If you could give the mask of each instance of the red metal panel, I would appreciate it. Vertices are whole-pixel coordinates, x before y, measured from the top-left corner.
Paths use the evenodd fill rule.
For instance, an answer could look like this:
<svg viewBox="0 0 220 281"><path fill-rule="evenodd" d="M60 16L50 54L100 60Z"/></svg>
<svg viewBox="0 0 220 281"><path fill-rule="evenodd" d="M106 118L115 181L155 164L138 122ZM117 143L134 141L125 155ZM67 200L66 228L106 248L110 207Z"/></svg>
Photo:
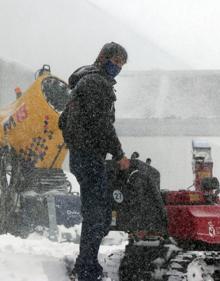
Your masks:
<svg viewBox="0 0 220 281"><path fill-rule="evenodd" d="M169 205L166 206L168 215L169 223L169 234L175 238L183 240L190 240L201 241L213 244L217 244L220 243L220 205L193 205L195 206L189 205Z"/></svg>

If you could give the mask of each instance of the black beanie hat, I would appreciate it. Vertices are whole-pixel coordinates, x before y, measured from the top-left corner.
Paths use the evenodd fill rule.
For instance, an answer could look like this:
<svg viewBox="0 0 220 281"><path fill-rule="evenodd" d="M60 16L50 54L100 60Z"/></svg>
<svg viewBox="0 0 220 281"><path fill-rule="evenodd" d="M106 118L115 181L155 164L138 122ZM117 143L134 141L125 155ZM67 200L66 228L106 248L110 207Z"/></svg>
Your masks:
<svg viewBox="0 0 220 281"><path fill-rule="evenodd" d="M106 43L102 48L96 60L96 63L103 63L103 57L104 59L104 63L107 59L111 59L114 56L118 56L122 58L125 63L127 62L128 56L127 52L124 47L123 47L117 43L113 42L109 43Z"/></svg>

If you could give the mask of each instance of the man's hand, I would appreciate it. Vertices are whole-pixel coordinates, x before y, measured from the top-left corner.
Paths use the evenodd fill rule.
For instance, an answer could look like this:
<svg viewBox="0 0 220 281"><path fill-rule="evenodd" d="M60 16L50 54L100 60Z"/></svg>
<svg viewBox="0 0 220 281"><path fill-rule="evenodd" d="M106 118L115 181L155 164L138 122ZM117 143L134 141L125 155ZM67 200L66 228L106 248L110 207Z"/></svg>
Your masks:
<svg viewBox="0 0 220 281"><path fill-rule="evenodd" d="M125 155L122 159L117 162L119 164L120 170L125 170L129 169L130 163L130 161Z"/></svg>

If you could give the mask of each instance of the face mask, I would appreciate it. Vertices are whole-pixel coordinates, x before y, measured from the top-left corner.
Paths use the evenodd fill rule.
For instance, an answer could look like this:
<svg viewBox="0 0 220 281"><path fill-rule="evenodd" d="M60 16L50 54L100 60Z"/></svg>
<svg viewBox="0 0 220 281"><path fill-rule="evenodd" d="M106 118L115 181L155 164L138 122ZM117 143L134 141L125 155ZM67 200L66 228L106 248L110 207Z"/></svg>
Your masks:
<svg viewBox="0 0 220 281"><path fill-rule="evenodd" d="M113 78L117 76L120 72L121 71L121 67L117 66L119 65L113 63L109 60L104 64L104 68L107 73L107 74Z"/></svg>

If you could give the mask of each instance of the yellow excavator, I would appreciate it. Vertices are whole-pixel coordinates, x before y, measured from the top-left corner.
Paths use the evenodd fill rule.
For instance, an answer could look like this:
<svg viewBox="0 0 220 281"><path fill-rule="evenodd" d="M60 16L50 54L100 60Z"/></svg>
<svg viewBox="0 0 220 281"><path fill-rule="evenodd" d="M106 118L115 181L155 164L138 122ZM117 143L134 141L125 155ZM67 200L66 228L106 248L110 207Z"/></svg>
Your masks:
<svg viewBox="0 0 220 281"><path fill-rule="evenodd" d="M0 233L10 232L14 234L24 235L35 229L34 228L39 225L43 225L51 230L51 238L56 239L57 224L63 224L69 227L80 221L79 207L80 203L79 196L71 192L71 185L62 169L62 165L66 156L67 150L63 140L62 133L58 127L58 119L66 104L71 97L71 91L65 82L51 74L49 65L44 65L35 75L35 81L26 91L22 92L20 88L16 88L16 100L6 107L0 110Z"/></svg>

